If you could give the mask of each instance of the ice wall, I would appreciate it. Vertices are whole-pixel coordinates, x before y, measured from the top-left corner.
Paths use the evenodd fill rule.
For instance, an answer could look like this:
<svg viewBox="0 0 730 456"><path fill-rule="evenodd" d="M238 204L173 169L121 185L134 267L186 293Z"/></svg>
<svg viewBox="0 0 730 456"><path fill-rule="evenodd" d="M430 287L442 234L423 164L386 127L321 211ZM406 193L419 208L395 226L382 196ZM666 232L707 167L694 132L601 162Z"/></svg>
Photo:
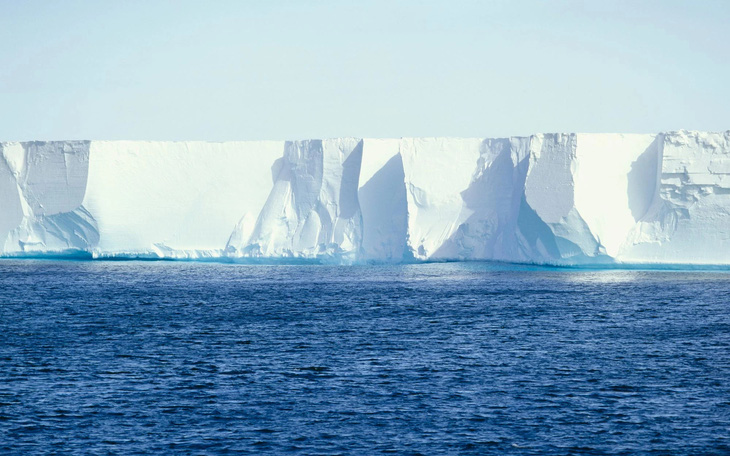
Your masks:
<svg viewBox="0 0 730 456"><path fill-rule="evenodd" d="M2 253L16 255L75 250L82 251L98 242L99 235L94 218L81 204L87 184L89 161L89 141L71 141L67 142L48 142L4 143L0 144L2 155L0 162L0 234L2 241Z"/></svg>
<svg viewBox="0 0 730 456"><path fill-rule="evenodd" d="M641 263L730 264L730 134L679 131L652 135L592 134L545 134L508 138L461 138L341 139L296 141L186 142L86 141L0 143L0 255L13 256L86 252L96 257L125 257L270 259L293 258L340 262L390 262L442 260L491 260L561 264Z"/></svg>
<svg viewBox="0 0 730 456"><path fill-rule="evenodd" d="M228 240L237 225L257 216L267 197L273 181L270 168L281 155L285 143L273 141L251 142L167 142L93 141L90 148L89 179L83 204L97 220L100 236L98 243L89 247L98 256L140 256L189 258L221 256Z"/></svg>
<svg viewBox="0 0 730 456"><path fill-rule="evenodd" d="M386 262L401 262L404 258L408 233L408 211L403 162L400 152L400 139L363 139L363 155L359 179L358 200L362 216L362 239L359 257Z"/></svg>
<svg viewBox="0 0 730 456"><path fill-rule="evenodd" d="M470 185L480 151L481 139L407 138L401 141L400 152L403 163L407 202L408 230L406 246L409 254L419 260L447 257L456 252L438 252L468 215L464 210L464 198L462 193Z"/></svg>
<svg viewBox="0 0 730 456"><path fill-rule="evenodd" d="M636 180L633 191L640 203L635 206L636 223L631 229L617 256L621 261L696 264L726 264L730 262L730 132L719 133L675 132L661 135L658 163L659 170L650 181L648 169L655 159L652 154L642 156L631 169L634 173L645 172L647 177Z"/></svg>
<svg viewBox="0 0 730 456"><path fill-rule="evenodd" d="M361 242L362 223L357 194L358 182L363 150L362 139L343 139L298 141L286 143L283 157L275 163L273 172L276 176L273 186L249 237L242 227L238 227L228 244L227 253L245 257L316 257L323 256L356 259Z"/></svg>

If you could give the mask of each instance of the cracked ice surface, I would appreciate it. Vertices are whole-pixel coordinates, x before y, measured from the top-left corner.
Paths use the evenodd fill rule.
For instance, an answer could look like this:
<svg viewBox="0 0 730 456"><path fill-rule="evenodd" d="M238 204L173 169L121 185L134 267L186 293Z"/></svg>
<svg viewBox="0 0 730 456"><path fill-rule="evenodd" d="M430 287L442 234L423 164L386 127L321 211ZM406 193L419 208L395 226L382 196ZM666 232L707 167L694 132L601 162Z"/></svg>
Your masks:
<svg viewBox="0 0 730 456"><path fill-rule="evenodd" d="M11 256L82 252L98 257L285 259L310 259L339 262L391 262L445 260L491 260L561 264L646 263L730 264L730 134L681 131L647 135L597 134L545 134L508 138L463 138L339 139L294 141L188 142L89 141L0 143L0 255Z"/></svg>

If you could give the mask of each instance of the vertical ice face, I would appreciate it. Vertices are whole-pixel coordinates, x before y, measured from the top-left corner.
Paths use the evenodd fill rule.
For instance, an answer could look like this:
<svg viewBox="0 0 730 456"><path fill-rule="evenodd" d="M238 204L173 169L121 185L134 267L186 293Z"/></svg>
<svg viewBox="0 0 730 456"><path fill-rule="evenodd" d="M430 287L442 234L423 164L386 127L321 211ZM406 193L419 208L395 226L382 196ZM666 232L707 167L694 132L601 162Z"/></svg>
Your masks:
<svg viewBox="0 0 730 456"><path fill-rule="evenodd" d="M90 142L86 141L76 142L34 142L25 144L26 164L21 167L22 187L26 196L26 200L35 215L50 215L73 211L81 205L85 192L88 175Z"/></svg>
<svg viewBox="0 0 730 456"><path fill-rule="evenodd" d="M0 191L9 195L8 200L3 202L7 207L1 210L9 216L0 228L4 241L3 251L7 253L40 252L74 250L88 250L98 242L98 234L95 221L82 205L88 175L89 141L5 143L3 147L3 163L0 167ZM14 180L16 191L12 193L10 185ZM22 214L19 221L18 214Z"/></svg>
<svg viewBox="0 0 730 456"><path fill-rule="evenodd" d="M520 205L524 190L525 179L529 163L529 138L487 139L480 141L477 158L468 186L460 192L462 208L459 218L459 224L453 232L435 252L432 258L465 259L497 259L526 260L528 256L518 238L517 224Z"/></svg>
<svg viewBox="0 0 730 456"><path fill-rule="evenodd" d="M531 156L525 184L525 199L521 209L521 232L532 250L531 259L535 261L560 262L565 260L577 262L604 254L603 249L576 207L576 196L575 177L577 170L577 137L573 134L546 134L533 136L530 141Z"/></svg>
<svg viewBox="0 0 730 456"><path fill-rule="evenodd" d="M647 210L653 196L657 182L660 139L656 135L590 134L578 134L574 177L575 189L575 208L605 253L611 257L617 257L630 231Z"/></svg>
<svg viewBox="0 0 730 456"><path fill-rule="evenodd" d="M271 166L282 153L285 142L271 141L229 142L224 143L190 142L94 141L91 146L89 177L84 205L98 221L101 238L95 252L100 255L134 255L168 257L189 257L220 256L231 234L238 225L257 216L272 186Z"/></svg>
<svg viewBox="0 0 730 456"><path fill-rule="evenodd" d="M628 262L699 263L730 264L730 131L723 133L677 132L660 135L658 162L661 172L652 193L653 198L631 232L617 259Z"/></svg>
<svg viewBox="0 0 730 456"><path fill-rule="evenodd" d="M278 257L283 256L313 258L322 257L357 258L362 238L362 222L357 193L363 150L362 140L351 138L327 140L314 140L287 142L284 156L276 166L277 177L250 237L239 246L228 245L242 256Z"/></svg>
<svg viewBox="0 0 730 456"><path fill-rule="evenodd" d="M404 258L408 229L408 214L403 163L400 153L400 139L363 139L363 152L358 193L358 197L362 216L362 234L361 255L364 260L387 262L401 262Z"/></svg>
<svg viewBox="0 0 730 456"><path fill-rule="evenodd" d="M532 230L544 234L525 237L535 239L535 254L532 259L537 261L574 262L605 261L618 255L629 233L638 219L648 208L656 183L659 150L657 137L652 135L591 134L551 134L533 136L531 162L525 186L524 218L532 221L522 225L524 235ZM549 228L553 236L546 234L542 222ZM538 218L529 217L531 209Z"/></svg>
<svg viewBox="0 0 730 456"><path fill-rule="evenodd" d="M400 152L403 163L408 216L407 254L418 260L433 258L436 253L470 214L464 210L462 192L469 187L480 155L482 139L432 138L405 138L401 141ZM449 254L442 251L441 259Z"/></svg>
<svg viewBox="0 0 730 456"><path fill-rule="evenodd" d="M680 132L652 135L590 134L543 134L520 138L488 139L433 138L417 139L348 139L211 143L203 142L172 142L88 141L0 143L0 254L13 255L83 251L99 256L131 256L188 258L215 256L282 258L286 257L385 262L474 259L580 264L610 261L638 263L730 263L730 133Z"/></svg>
<svg viewBox="0 0 730 456"><path fill-rule="evenodd" d="M25 163L25 153L21 144L17 143L0 143L0 246L3 251L8 251L12 246L6 245L9 233L17 228L23 220L24 212L23 213L21 190L18 184L18 178Z"/></svg>
<svg viewBox="0 0 730 456"><path fill-rule="evenodd" d="M632 164L644 151L655 152L653 135L598 135L546 134L523 138L472 140L439 139L423 140L403 140L401 146L408 199L408 231L409 251L416 259L493 259L510 261L567 262L606 261L607 255L616 255L635 222L630 208L640 213L647 204L644 190L635 184L645 178L646 170L634 170L631 205L627 191ZM655 172L649 163L648 173Z"/></svg>

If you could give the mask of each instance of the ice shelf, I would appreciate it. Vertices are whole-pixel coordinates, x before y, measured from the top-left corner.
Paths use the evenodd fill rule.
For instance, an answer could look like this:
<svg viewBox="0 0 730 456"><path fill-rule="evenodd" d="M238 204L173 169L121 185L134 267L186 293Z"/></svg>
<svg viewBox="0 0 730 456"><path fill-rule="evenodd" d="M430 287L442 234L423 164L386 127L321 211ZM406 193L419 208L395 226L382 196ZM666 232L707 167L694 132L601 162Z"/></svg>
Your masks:
<svg viewBox="0 0 730 456"><path fill-rule="evenodd" d="M492 260L564 265L624 264L730 264L730 133L679 131L647 135L623 134L545 134L507 138L465 138L337 139L290 141L196 142L94 141L0 142L0 255L16 257L81 253L95 257L164 258L223 258L239 260L312 260L344 263L461 260Z"/></svg>

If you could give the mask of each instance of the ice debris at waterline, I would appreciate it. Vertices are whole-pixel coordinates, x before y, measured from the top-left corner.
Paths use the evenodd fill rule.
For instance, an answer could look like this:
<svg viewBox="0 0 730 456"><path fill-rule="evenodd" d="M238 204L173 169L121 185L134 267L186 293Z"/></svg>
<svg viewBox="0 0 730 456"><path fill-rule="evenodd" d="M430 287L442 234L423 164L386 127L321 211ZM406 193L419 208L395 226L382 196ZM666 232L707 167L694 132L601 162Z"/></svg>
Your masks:
<svg viewBox="0 0 730 456"><path fill-rule="evenodd" d="M495 139L429 138L211 142L76 141L0 143L0 253L4 256L31 256L82 252L97 257L286 259L307 259L340 262L393 262L439 260L493 260L555 264L656 263L689 264L730 264L730 134L681 131L654 135L616 134L549 134Z"/></svg>

